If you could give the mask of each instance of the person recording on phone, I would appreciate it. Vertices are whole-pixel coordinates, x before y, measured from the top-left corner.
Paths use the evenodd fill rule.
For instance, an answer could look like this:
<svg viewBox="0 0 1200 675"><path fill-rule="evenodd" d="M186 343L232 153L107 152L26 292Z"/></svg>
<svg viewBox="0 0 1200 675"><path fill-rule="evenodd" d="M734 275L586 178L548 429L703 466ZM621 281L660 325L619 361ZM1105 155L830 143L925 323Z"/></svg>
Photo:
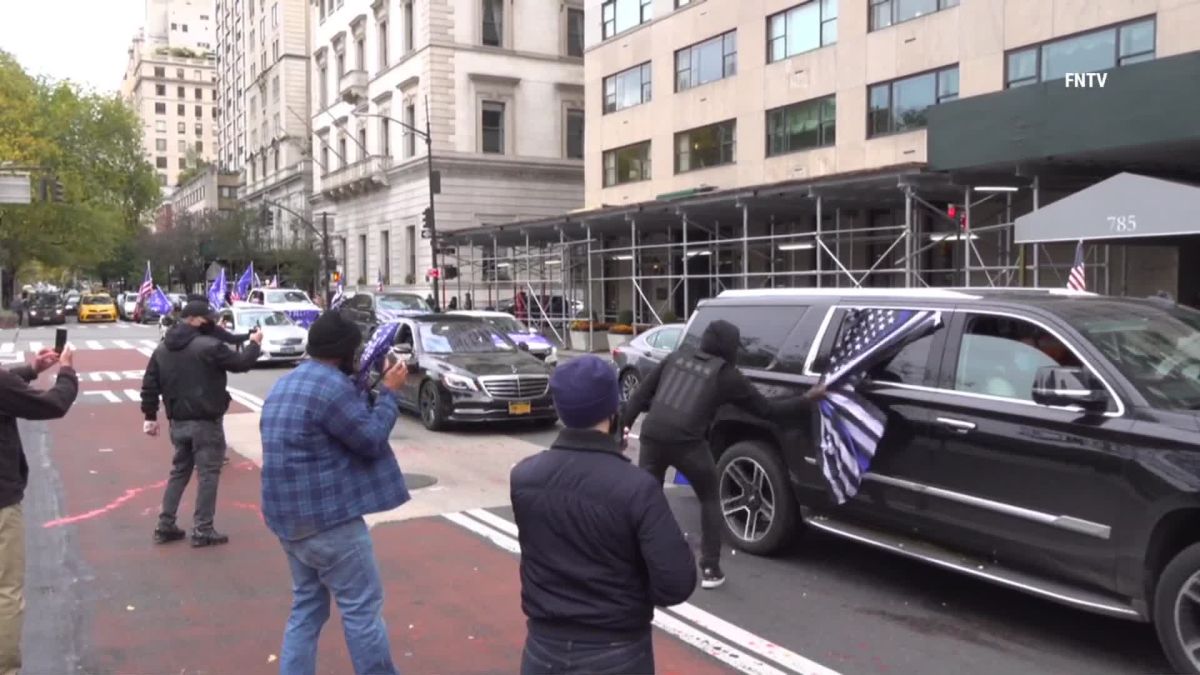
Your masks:
<svg viewBox="0 0 1200 675"><path fill-rule="evenodd" d="M191 544L195 547L225 544L229 538L215 530L213 525L220 472L227 448L222 421L231 401L227 389L227 372L247 372L260 357L261 332L250 336L250 343L239 353L230 349L211 332L218 319L206 300L191 300L182 308L180 322L170 329L151 357L143 378L141 407L145 417L143 432L154 437L160 432L157 417L160 397L164 406L175 451L161 512L153 536L156 543L167 543L184 539L185 531L176 525L176 515L181 498L193 471L197 472L198 484Z"/></svg>
<svg viewBox="0 0 1200 675"><path fill-rule="evenodd" d="M339 609L354 673L385 675L396 673L383 616L383 588L364 515L400 507L410 499L402 472L388 440L400 412L396 395L403 387L409 372L403 362L393 361L384 369L374 401L354 383L356 353L362 340L360 328L337 312L325 312L310 327L307 349L310 359L279 379L265 398L260 425L262 440L262 511L267 526L278 538L292 574L293 602L280 653L280 673L315 673L319 635L330 614L330 594Z"/></svg>
<svg viewBox="0 0 1200 675"><path fill-rule="evenodd" d="M78 378L73 366L73 353L71 347L65 346L60 355L56 350L45 349L37 353L32 364L9 369L0 369L0 674L17 673L21 667L21 639L24 607L23 588L25 565L25 547L22 503L29 473L29 466L23 451L17 420L50 420L65 417L78 395ZM59 367L55 383L50 389L42 390L29 386L39 375L58 363Z"/></svg>

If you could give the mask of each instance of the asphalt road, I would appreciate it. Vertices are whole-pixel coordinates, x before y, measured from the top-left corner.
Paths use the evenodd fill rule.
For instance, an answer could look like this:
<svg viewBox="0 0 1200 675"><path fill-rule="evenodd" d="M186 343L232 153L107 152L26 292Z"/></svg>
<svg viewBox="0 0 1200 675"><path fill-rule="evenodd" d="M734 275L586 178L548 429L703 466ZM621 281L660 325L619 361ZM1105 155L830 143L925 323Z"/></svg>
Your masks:
<svg viewBox="0 0 1200 675"><path fill-rule="evenodd" d="M230 388L244 392L226 424L237 454L223 478L217 524L234 538L231 545L208 551L152 546L148 540L170 457L164 440L142 437L135 397L148 346L158 339L155 327L71 327L71 342L79 346L84 395L65 421L22 425L32 472L26 507L29 567L25 643L27 673L96 672L272 672L289 593L282 556L258 516L255 396L261 398L288 367L271 367L231 377ZM718 591L698 590L687 605L661 614L657 639L660 672L996 673L1167 673L1151 627L1086 614L820 534L808 533L785 555L769 559L726 551L723 564L730 581ZM372 521L377 553L384 572L394 650L408 673L513 672L522 628L516 578L515 526L506 503L508 467L549 442L556 432L508 426L430 434L406 416L397 427L392 443L406 471L432 476L436 484L414 492L414 502ZM53 344L54 328L25 329L16 340L12 331L0 331L0 361L40 343ZM690 538L698 537L698 507L688 487L667 487L674 511ZM336 622L324 631L320 672L344 673L348 662ZM193 496L189 489L180 518L186 521Z"/></svg>

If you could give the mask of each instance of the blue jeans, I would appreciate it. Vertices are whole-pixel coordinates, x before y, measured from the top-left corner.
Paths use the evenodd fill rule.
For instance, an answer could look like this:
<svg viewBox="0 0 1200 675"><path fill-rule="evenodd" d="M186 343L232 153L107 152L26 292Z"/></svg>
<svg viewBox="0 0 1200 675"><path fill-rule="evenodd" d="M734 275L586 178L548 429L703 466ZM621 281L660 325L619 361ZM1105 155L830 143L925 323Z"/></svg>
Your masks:
<svg viewBox="0 0 1200 675"><path fill-rule="evenodd" d="M537 636L532 634L528 635L522 656L521 675L563 675L575 673L584 673L600 675L652 675L655 671L652 636L649 631L644 637L634 641L620 642L570 641Z"/></svg>
<svg viewBox="0 0 1200 675"><path fill-rule="evenodd" d="M363 519L358 518L299 541L280 540L288 559L293 581L293 605L284 634L280 665L281 675L311 675L315 674L319 634L330 613L330 593L338 604L347 646L356 675L396 675L398 671L392 660L385 623L382 616L383 590L368 529Z"/></svg>

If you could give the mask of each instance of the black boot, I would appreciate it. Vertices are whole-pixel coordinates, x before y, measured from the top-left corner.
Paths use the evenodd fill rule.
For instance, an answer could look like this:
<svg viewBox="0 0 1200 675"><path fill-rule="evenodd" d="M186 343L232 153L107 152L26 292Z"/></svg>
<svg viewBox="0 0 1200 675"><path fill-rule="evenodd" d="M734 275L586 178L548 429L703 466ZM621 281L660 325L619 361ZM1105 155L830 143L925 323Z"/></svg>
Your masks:
<svg viewBox="0 0 1200 675"><path fill-rule="evenodd" d="M184 530L173 524L169 526L160 524L154 531L153 539L156 544L163 544L178 541L184 538L186 534Z"/></svg>
<svg viewBox="0 0 1200 675"><path fill-rule="evenodd" d="M228 543L229 537L214 530L209 530L205 531L193 531L191 538L191 543L192 547L201 547L221 545Z"/></svg>

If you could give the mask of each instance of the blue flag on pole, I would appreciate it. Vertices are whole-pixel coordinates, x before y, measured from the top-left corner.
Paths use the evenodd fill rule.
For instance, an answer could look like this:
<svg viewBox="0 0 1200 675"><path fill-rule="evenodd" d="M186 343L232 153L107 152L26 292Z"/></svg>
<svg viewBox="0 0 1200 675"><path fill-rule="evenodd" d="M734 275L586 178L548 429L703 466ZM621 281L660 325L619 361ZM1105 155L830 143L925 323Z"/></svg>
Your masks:
<svg viewBox="0 0 1200 675"><path fill-rule="evenodd" d="M172 301L160 287L156 287L146 302L146 306L157 313L161 316L169 315L173 310L174 305Z"/></svg>
<svg viewBox="0 0 1200 675"><path fill-rule="evenodd" d="M225 269L222 267L217 277L209 289L207 297L210 304L215 310L219 310L225 305L226 283L226 278Z"/></svg>
<svg viewBox="0 0 1200 675"><path fill-rule="evenodd" d="M252 260L237 282L235 289L237 299L244 300L248 295L250 291L254 286L255 277Z"/></svg>
<svg viewBox="0 0 1200 675"><path fill-rule="evenodd" d="M382 367L384 358L392 346L400 326L399 322L389 322L379 326L375 331L364 349L360 358L357 380L359 388L365 390L370 386L370 379L371 371Z"/></svg>
<svg viewBox="0 0 1200 675"><path fill-rule="evenodd" d="M822 472L836 503L841 504L857 494L863 477L867 473L886 426L886 414L859 393L857 388L873 368L887 361L906 345L933 332L941 325L941 314L936 311L876 308L849 311L835 342L823 382L826 387L826 398L819 403L821 463Z"/></svg>
<svg viewBox="0 0 1200 675"><path fill-rule="evenodd" d="M330 303L330 309L333 310L337 309L345 300L344 285L343 281L339 279L336 286L335 294Z"/></svg>

